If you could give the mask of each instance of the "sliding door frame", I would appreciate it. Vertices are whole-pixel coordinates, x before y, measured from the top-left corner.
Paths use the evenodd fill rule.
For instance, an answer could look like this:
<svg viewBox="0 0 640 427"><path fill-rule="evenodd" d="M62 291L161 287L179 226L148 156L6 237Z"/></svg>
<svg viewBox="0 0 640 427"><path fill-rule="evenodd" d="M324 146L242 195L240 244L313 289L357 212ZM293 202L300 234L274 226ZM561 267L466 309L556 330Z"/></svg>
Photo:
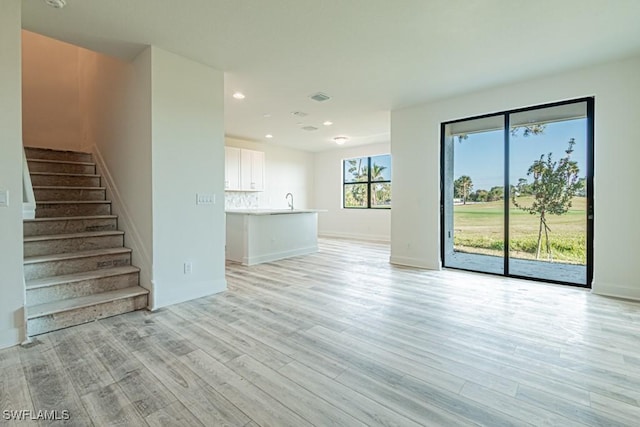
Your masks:
<svg viewBox="0 0 640 427"><path fill-rule="evenodd" d="M593 279L593 270L594 256L593 252L594 222L594 163L595 97L583 97L574 99L497 112L443 122L440 127L440 150L441 154L440 165L440 237L441 263L444 268L449 268L515 278L580 287L591 288ZM586 284L579 284L549 279L511 274L509 270L509 224L510 201L509 190L511 184L509 179L510 149L510 115L518 113L572 104L581 103L586 103L586 150L587 154L586 169L587 197L586 220ZM446 254L445 191L446 176L445 139L446 125L491 117L502 116L504 123L504 248L503 256L504 262L504 270L502 274L496 273L489 273L446 265Z"/></svg>

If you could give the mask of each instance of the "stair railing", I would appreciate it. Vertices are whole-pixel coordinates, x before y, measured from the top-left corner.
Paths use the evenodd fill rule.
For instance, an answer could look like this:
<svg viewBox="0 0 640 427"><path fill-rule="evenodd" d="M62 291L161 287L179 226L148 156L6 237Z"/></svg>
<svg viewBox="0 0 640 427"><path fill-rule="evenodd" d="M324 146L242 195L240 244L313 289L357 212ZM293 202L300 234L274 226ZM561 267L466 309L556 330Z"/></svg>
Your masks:
<svg viewBox="0 0 640 427"><path fill-rule="evenodd" d="M23 219L35 219L36 203L34 194L25 151L23 147L23 205Z"/></svg>

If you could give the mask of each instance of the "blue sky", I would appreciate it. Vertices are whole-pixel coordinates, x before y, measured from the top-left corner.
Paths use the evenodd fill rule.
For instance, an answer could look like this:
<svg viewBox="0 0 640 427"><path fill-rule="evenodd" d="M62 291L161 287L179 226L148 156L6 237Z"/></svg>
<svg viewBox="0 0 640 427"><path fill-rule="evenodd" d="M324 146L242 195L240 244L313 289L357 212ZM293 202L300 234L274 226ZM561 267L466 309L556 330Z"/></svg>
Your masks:
<svg viewBox="0 0 640 427"><path fill-rule="evenodd" d="M572 155L572 159L578 162L581 177L586 176L587 155L586 150L586 119L574 120L547 124L543 134L524 137L521 131L517 137L510 138L510 178L511 184L517 184L519 178L527 178L531 183L531 178L526 175L527 170L534 161L539 159L541 154L553 153L553 160L558 160L565 155L569 139L574 137L576 142ZM463 175L471 176L473 184L473 190L483 189L488 190L494 186L501 186L505 183L503 178L504 166L504 134L502 130L470 134L467 139L460 142L456 139L454 143L454 180Z"/></svg>

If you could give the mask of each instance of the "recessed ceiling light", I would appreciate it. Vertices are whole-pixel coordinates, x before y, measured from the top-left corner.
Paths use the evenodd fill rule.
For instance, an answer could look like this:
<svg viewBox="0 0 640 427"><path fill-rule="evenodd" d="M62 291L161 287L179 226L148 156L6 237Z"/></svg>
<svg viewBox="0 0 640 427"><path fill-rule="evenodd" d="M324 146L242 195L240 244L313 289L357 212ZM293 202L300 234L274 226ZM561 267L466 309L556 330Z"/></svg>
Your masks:
<svg viewBox="0 0 640 427"><path fill-rule="evenodd" d="M240 100L245 99L245 95L241 92L236 92L232 95L233 97L234 98Z"/></svg>
<svg viewBox="0 0 640 427"><path fill-rule="evenodd" d="M265 138L269 139L273 138L273 135L271 134L267 134L266 133Z"/></svg>
<svg viewBox="0 0 640 427"><path fill-rule="evenodd" d="M270 118L272 115L270 113L266 113L262 115L264 116L262 117L266 118Z"/></svg>
<svg viewBox="0 0 640 427"><path fill-rule="evenodd" d="M328 121L328 120L322 123L324 124L322 125L326 126L330 126L334 123L332 121Z"/></svg>
<svg viewBox="0 0 640 427"><path fill-rule="evenodd" d="M44 0L44 3L54 8L59 9L65 7L66 3L66 1L64 0Z"/></svg>
<svg viewBox="0 0 640 427"><path fill-rule="evenodd" d="M335 143L339 145L342 145L349 140L349 138L345 136L338 136L334 138L333 138Z"/></svg>
<svg viewBox="0 0 640 427"><path fill-rule="evenodd" d="M297 117L301 117L299 118L305 117L309 114L306 113L301 111L295 111L291 112L291 114Z"/></svg>

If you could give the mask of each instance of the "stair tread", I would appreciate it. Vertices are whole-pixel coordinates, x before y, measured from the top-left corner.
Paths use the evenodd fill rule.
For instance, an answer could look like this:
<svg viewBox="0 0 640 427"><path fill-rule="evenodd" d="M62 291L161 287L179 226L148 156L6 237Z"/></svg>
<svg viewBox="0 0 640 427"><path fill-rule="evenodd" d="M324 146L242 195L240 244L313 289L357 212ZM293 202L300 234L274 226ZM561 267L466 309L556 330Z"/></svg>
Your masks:
<svg viewBox="0 0 640 427"><path fill-rule="evenodd" d="M24 148L26 149L47 151L54 152L66 153L83 154L92 154L89 152L70 150L65 150L49 148L45 147L27 146L25 144Z"/></svg>
<svg viewBox="0 0 640 427"><path fill-rule="evenodd" d="M103 219L117 219L117 215L85 215L83 216L56 217L49 217L29 219L24 219L23 222L34 222L53 221L57 221L80 220Z"/></svg>
<svg viewBox="0 0 640 427"><path fill-rule="evenodd" d="M26 307L28 320L44 316L63 312L87 307L99 304L137 296L148 294L148 290L139 286L136 286L117 290L104 292L87 296L73 298L35 305Z"/></svg>
<svg viewBox="0 0 640 427"><path fill-rule="evenodd" d="M59 234L44 235L32 236L24 237L24 242L30 242L52 240L58 240L76 238L101 237L105 236L118 235L124 235L125 233L119 230L107 230L103 231L94 231L73 233Z"/></svg>
<svg viewBox="0 0 640 427"><path fill-rule="evenodd" d="M133 266L124 266L105 269L87 271L63 275L46 277L37 279L26 280L26 289L30 290L42 288L56 285L66 283L78 282L84 280L103 278L127 274L139 272L140 268Z"/></svg>
<svg viewBox="0 0 640 427"><path fill-rule="evenodd" d="M81 162L77 161L59 160L44 159L34 158L28 158L27 156L27 161L30 162L44 163L63 164L79 165L88 166L95 166L95 162Z"/></svg>
<svg viewBox="0 0 640 427"><path fill-rule="evenodd" d="M42 175L63 176L72 176L91 177L102 177L98 174L89 174L75 173L53 172L45 172L33 171L35 172L30 172L30 175Z"/></svg>
<svg viewBox="0 0 640 427"><path fill-rule="evenodd" d="M104 190L107 188L105 187L99 187L77 186L62 186L58 185L54 186L40 185L31 187L35 190Z"/></svg>
<svg viewBox="0 0 640 427"><path fill-rule="evenodd" d="M111 203L111 201L109 200L83 200L71 201L59 200L61 201L53 200L46 200L44 201L36 201L36 205L41 204L98 204Z"/></svg>
<svg viewBox="0 0 640 427"><path fill-rule="evenodd" d="M55 254L43 255L24 257L24 264L34 264L42 262L57 261L79 258L85 258L94 256L107 255L122 253L131 253L132 251L130 248L122 247L116 248L108 248L85 251L71 252Z"/></svg>

